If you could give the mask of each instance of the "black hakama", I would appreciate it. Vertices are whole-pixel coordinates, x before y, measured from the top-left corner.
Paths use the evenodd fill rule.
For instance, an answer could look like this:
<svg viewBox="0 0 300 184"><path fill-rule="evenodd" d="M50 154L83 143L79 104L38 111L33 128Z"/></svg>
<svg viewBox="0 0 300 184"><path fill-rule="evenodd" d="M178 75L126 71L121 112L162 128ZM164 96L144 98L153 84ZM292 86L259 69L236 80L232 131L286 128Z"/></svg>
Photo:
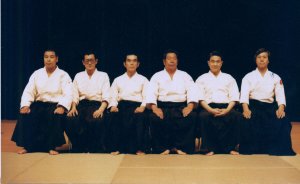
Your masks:
<svg viewBox="0 0 300 184"><path fill-rule="evenodd" d="M156 115L152 112L149 117L150 121L150 127L152 138L152 147L154 153L161 153L166 150L170 150L177 149L185 152L190 154L194 152L195 144L195 123L196 113L192 112L186 117L183 117L182 110L187 106L186 102L158 102L158 107L162 109L164 116L162 120Z"/></svg>
<svg viewBox="0 0 300 184"><path fill-rule="evenodd" d="M81 100L77 106L78 116L72 117L67 117L67 121L66 130L68 136L72 144L72 152L87 152L94 153L101 152L99 153L105 152L104 138L105 134L105 126L104 122L105 110L102 117L96 118L93 117L93 113L101 107L101 102L97 101Z"/></svg>
<svg viewBox="0 0 300 184"><path fill-rule="evenodd" d="M135 109L142 104L139 102L127 101L123 100L118 103L118 107L119 111L117 112L112 112L108 113L107 120L107 124L109 135L106 137L108 150L111 152L118 151L122 153L135 153L138 151L147 152L147 144L149 137L149 126L146 109L143 113L134 113Z"/></svg>
<svg viewBox="0 0 300 184"><path fill-rule="evenodd" d="M290 135L292 126L286 117L282 119L278 119L276 116L276 111L278 107L276 103L266 103L255 100L250 100L249 107L252 112L250 119L244 119L241 128L241 134L240 153L245 154L259 154L282 155L296 155L292 148L291 137Z"/></svg>
<svg viewBox="0 0 300 184"><path fill-rule="evenodd" d="M15 128L12 137L12 141L16 142L17 146L23 147L29 152L48 152L51 150L55 150L55 148L65 144L64 132L63 123L65 116L65 114L59 115L61 114L54 114L54 112L57 107L57 103L43 102L33 102L30 107L30 114L20 114Z"/></svg>
<svg viewBox="0 0 300 184"><path fill-rule="evenodd" d="M234 109L232 109L229 113L224 116L216 117L212 114L205 110L203 110L198 114L199 118L198 118L201 123L202 127L201 131L202 139L201 151L206 153L210 152L219 153L230 153L230 151L236 151L236 146L238 145L239 137L239 128L242 116L241 114ZM227 108L228 104L220 104L212 103L208 104L213 108Z"/></svg>

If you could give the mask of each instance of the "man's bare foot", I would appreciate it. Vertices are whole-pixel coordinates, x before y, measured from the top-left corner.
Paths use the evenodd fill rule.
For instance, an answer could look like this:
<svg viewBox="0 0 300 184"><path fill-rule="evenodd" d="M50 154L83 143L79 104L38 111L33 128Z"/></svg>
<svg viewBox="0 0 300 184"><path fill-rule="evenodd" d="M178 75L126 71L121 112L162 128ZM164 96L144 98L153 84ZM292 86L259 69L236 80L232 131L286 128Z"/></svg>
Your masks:
<svg viewBox="0 0 300 184"><path fill-rule="evenodd" d="M230 151L230 154L233 155L239 155L239 152L235 151Z"/></svg>
<svg viewBox="0 0 300 184"><path fill-rule="evenodd" d="M166 149L168 150L163 151L165 152L159 153L162 155L166 155L170 154L170 150Z"/></svg>
<svg viewBox="0 0 300 184"><path fill-rule="evenodd" d="M205 154L208 156L210 156L214 155L214 152L212 151Z"/></svg>
<svg viewBox="0 0 300 184"><path fill-rule="evenodd" d="M49 153L51 155L58 155L59 153L59 152L54 150L50 150Z"/></svg>
<svg viewBox="0 0 300 184"><path fill-rule="evenodd" d="M176 149L175 152L180 155L186 155L188 153L181 151L183 150L180 150Z"/></svg>
<svg viewBox="0 0 300 184"><path fill-rule="evenodd" d="M25 150L24 148L20 150L16 153L20 154L24 154L28 153L26 149Z"/></svg>
<svg viewBox="0 0 300 184"><path fill-rule="evenodd" d="M136 155L145 155L145 153L143 151L139 150L136 152Z"/></svg>
<svg viewBox="0 0 300 184"><path fill-rule="evenodd" d="M111 155L119 155L121 153L118 151L114 151L116 152L111 152Z"/></svg>

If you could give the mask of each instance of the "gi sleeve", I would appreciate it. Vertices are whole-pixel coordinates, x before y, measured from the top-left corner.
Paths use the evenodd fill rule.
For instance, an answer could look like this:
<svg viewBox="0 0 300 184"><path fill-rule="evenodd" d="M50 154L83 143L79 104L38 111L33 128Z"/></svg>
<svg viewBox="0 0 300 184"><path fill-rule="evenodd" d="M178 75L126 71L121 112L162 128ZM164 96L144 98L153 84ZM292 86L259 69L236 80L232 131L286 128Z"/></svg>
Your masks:
<svg viewBox="0 0 300 184"><path fill-rule="evenodd" d="M251 85L249 84L251 84L248 76L245 76L242 80L241 88L240 101L241 105L243 103L249 104L250 88Z"/></svg>
<svg viewBox="0 0 300 184"><path fill-rule="evenodd" d="M110 99L110 83L109 78L107 74L104 75L105 80L104 78L104 83L101 90L102 90L102 102L105 101L108 103L109 103Z"/></svg>
<svg viewBox="0 0 300 184"><path fill-rule="evenodd" d="M197 94L198 98L198 102L201 101L205 100L204 89L204 84L202 80L202 79L201 75L200 78L199 76L195 83L196 87L196 89L198 92Z"/></svg>
<svg viewBox="0 0 300 184"><path fill-rule="evenodd" d="M117 84L117 79L115 79L112 84L111 88L110 89L110 96L109 107L115 106L116 108L118 104L118 96L119 92Z"/></svg>
<svg viewBox="0 0 300 184"><path fill-rule="evenodd" d="M77 104L77 106L80 100L79 95L78 80L78 75L76 75L73 81L73 86L72 84L73 90L73 102Z"/></svg>
<svg viewBox="0 0 300 184"><path fill-rule="evenodd" d="M236 80L232 77L230 77L229 91L228 98L229 96L229 101L232 102L234 101L237 102L239 101L239 97L240 97L238 86Z"/></svg>
<svg viewBox="0 0 300 184"><path fill-rule="evenodd" d="M153 104L157 105L158 92L159 86L159 77L158 79L157 75L153 75L155 76L152 76L151 80L150 80L146 94L146 103L149 104Z"/></svg>
<svg viewBox="0 0 300 184"><path fill-rule="evenodd" d="M69 111L70 110L73 98L73 88L72 81L70 77L67 73L63 73L60 80L61 80L62 97L60 99L58 103L58 105L62 105L64 107Z"/></svg>
<svg viewBox="0 0 300 184"><path fill-rule="evenodd" d="M192 103L190 102L198 103L198 98L199 98L197 94L197 89L195 84L191 76L187 74L186 73L185 79L185 83L187 91L187 103Z"/></svg>
<svg viewBox="0 0 300 184"><path fill-rule="evenodd" d="M278 75L275 80L276 80L275 83L275 96L278 106L281 105L285 105L286 107L286 101L284 87L283 83L280 77Z"/></svg>
<svg viewBox="0 0 300 184"><path fill-rule="evenodd" d="M21 99L20 108L21 108L25 106L30 106L34 101L36 97L37 93L36 84L35 85L36 72L34 72L30 77L29 81L26 86L23 92Z"/></svg>
<svg viewBox="0 0 300 184"><path fill-rule="evenodd" d="M148 79L145 78L143 82L142 93L142 101L141 106L144 106L145 108L146 104L146 99L147 91L149 86L149 82Z"/></svg>

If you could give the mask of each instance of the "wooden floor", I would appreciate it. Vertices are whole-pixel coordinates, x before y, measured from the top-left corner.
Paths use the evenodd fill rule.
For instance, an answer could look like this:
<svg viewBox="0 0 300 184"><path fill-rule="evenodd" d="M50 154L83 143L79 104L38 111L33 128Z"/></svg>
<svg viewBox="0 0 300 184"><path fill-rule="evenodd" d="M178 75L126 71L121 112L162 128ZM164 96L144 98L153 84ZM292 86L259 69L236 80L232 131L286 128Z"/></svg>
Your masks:
<svg viewBox="0 0 300 184"><path fill-rule="evenodd" d="M287 157L281 156L257 155L240 155L236 156L228 155L216 155L212 156L196 155L169 155L165 156L152 154L141 156L126 154L122 154L115 156L108 154L78 154L68 153L52 156L46 153L31 153L23 155L19 155L15 153L18 149L13 142L10 141L11 135L15 125L15 121L2 121L1 128L2 147L1 158L1 184L42 184L83 184L87 183L100 184L255 184L300 184L300 123L293 123L292 138L294 150L299 154Z"/></svg>

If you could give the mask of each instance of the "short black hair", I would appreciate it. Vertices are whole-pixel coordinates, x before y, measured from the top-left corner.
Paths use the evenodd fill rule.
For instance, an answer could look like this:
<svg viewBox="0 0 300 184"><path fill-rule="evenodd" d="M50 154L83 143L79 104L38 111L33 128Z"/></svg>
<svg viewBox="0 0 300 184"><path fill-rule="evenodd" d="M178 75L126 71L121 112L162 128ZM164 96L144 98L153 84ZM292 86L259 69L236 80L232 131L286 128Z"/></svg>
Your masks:
<svg viewBox="0 0 300 184"><path fill-rule="evenodd" d="M212 56L219 56L221 59L221 61L223 56L222 55L219 51L213 51L209 53L208 58L208 62Z"/></svg>
<svg viewBox="0 0 300 184"><path fill-rule="evenodd" d="M95 51L91 50L86 50L85 52L84 50L82 57L83 55L83 59L84 61L84 56L89 55L94 55L96 60L97 59L98 59L96 54Z"/></svg>
<svg viewBox="0 0 300 184"><path fill-rule="evenodd" d="M261 48L257 50L254 56L254 60L256 60L256 57L260 54L264 52L266 52L268 54L268 58L270 58L271 54L272 53L268 50L264 48Z"/></svg>
<svg viewBox="0 0 300 184"><path fill-rule="evenodd" d="M57 51L53 48L46 48L44 51L44 55L46 51L47 52L54 52L56 57L58 56Z"/></svg>
<svg viewBox="0 0 300 184"><path fill-rule="evenodd" d="M178 52L172 49L169 49L165 51L163 55L163 60L165 60L167 56L167 54L172 53L174 53L177 57L178 58L179 58L178 53Z"/></svg>
<svg viewBox="0 0 300 184"><path fill-rule="evenodd" d="M133 55L137 57L137 61L139 62L139 59L137 54L133 53L127 53L129 54L125 54L124 61L124 63L129 55Z"/></svg>

